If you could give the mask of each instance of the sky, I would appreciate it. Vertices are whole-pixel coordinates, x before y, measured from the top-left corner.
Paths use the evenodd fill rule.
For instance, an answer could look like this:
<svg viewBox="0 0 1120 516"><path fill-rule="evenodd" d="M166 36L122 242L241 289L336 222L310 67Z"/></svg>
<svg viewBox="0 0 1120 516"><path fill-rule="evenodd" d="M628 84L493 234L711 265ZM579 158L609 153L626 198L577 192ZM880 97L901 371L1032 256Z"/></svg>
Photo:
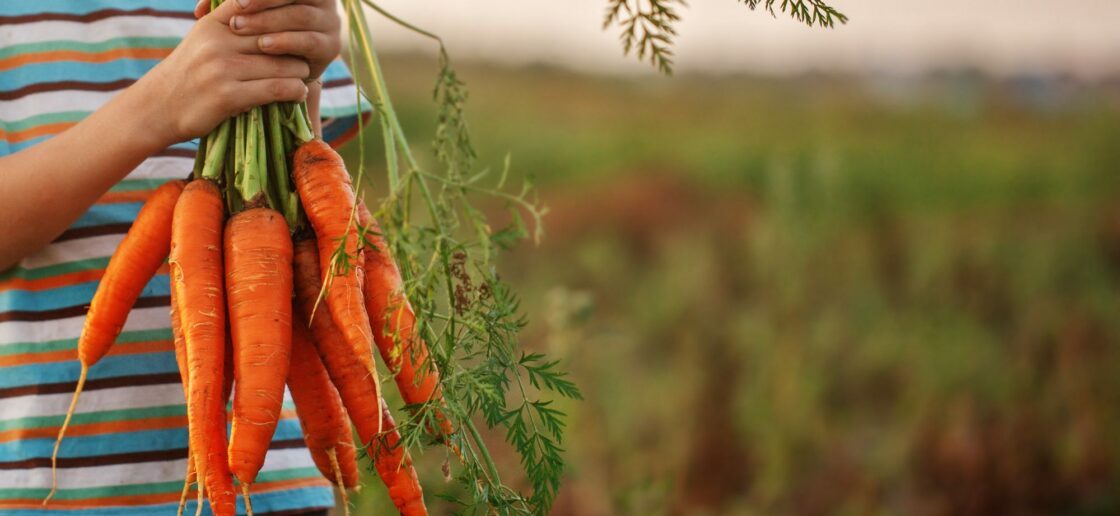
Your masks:
<svg viewBox="0 0 1120 516"><path fill-rule="evenodd" d="M682 15L676 46L678 71L741 72L781 76L813 71L867 72L891 74L914 74L932 69L976 67L998 76L1025 74L1069 74L1088 80L1120 73L1120 0L836 0L830 3L851 17L849 23L832 30L806 27L783 15L776 20L764 11L752 11L734 0L690 0ZM649 69L622 55L617 28L601 29L606 0L380 0L377 4L412 23L443 36L453 57L489 60L512 64L545 63L595 72L646 73ZM371 13L376 41L383 51L433 51L431 43Z"/></svg>

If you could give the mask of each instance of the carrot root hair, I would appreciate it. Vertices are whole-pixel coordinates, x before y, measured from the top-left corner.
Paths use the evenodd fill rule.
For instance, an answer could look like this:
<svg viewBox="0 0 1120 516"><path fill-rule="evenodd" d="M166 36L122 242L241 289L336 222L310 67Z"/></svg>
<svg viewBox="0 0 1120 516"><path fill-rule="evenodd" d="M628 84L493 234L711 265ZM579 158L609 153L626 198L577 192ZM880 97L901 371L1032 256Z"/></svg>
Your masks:
<svg viewBox="0 0 1120 516"><path fill-rule="evenodd" d="M205 480L201 482L198 482L197 497L197 505L196 509L195 516L201 516L202 510L204 503ZM201 474L200 478L205 478L205 474ZM197 468L196 469L196 475L198 475Z"/></svg>
<svg viewBox="0 0 1120 516"><path fill-rule="evenodd" d="M184 512L191 484L196 476L194 471L193 462L193 457L188 455L187 466L187 470L177 510L177 516L181 516Z"/></svg>
<svg viewBox="0 0 1120 516"><path fill-rule="evenodd" d="M350 516L348 494L339 462L337 457L336 448L331 446L327 451L335 478L335 482L338 488L340 495L344 511L344 516Z"/></svg>
<svg viewBox="0 0 1120 516"><path fill-rule="evenodd" d="M43 501L41 505L46 506L56 493L58 485L57 480L57 460L62 440L75 412L78 401L87 379L89 368L86 364L82 364L80 373L73 397L62 425L59 430L51 457L51 477L52 485L51 489Z"/></svg>
<svg viewBox="0 0 1120 516"><path fill-rule="evenodd" d="M253 512L249 490L249 484L243 483L241 487L242 494L244 499L246 508L247 516L252 516Z"/></svg>

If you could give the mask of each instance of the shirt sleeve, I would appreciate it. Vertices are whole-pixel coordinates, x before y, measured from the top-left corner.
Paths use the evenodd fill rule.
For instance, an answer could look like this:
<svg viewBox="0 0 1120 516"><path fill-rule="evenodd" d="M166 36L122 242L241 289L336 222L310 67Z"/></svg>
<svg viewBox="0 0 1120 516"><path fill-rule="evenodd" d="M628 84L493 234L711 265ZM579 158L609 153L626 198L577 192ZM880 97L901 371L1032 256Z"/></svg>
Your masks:
<svg viewBox="0 0 1120 516"><path fill-rule="evenodd" d="M359 128L367 126L372 117L372 107L366 99L360 97L356 85L345 64L340 60L335 60L326 69L321 79L323 86L320 98L320 115L322 119L323 139L335 148L339 148L357 135Z"/></svg>

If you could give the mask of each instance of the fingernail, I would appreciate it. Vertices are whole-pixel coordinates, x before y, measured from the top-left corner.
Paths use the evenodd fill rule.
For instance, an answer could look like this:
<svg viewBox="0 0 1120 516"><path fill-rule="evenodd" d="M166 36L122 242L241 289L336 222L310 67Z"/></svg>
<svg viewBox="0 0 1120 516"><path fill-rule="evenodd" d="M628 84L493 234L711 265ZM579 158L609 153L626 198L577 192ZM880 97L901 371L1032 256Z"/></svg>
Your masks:
<svg viewBox="0 0 1120 516"><path fill-rule="evenodd" d="M233 16L230 21L232 29L240 29L243 23L243 18L240 16Z"/></svg>
<svg viewBox="0 0 1120 516"><path fill-rule="evenodd" d="M240 8L244 8L248 6L250 0L236 0L237 4Z"/></svg>
<svg viewBox="0 0 1120 516"><path fill-rule="evenodd" d="M261 48L267 48L273 45L273 38L268 35L264 35L259 40L259 44Z"/></svg>

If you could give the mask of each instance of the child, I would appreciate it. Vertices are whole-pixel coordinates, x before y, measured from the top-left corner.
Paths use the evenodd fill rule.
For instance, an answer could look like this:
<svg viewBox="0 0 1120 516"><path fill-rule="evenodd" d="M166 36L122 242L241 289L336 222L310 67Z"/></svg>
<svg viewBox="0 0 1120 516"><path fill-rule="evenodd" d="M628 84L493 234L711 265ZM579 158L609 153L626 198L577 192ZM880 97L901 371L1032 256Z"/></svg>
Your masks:
<svg viewBox="0 0 1120 516"><path fill-rule="evenodd" d="M324 124L326 140L335 142L353 126L356 96L352 82L336 59L341 44L335 0L230 0L209 13L209 1L175 0L0 0L0 513L38 512L51 485L50 458L55 437L79 374L75 348L87 308L108 259L133 220L146 194L166 180L185 178L191 170L198 139L227 118L258 104L307 99L313 110L341 119ZM47 508L94 514L175 514L186 466L185 407L170 341L167 276L161 273L146 287L112 353L94 366L59 457L59 491ZM264 468L252 490L256 513L314 514L334 505L331 490L312 464L294 416L286 415L277 430Z"/></svg>

